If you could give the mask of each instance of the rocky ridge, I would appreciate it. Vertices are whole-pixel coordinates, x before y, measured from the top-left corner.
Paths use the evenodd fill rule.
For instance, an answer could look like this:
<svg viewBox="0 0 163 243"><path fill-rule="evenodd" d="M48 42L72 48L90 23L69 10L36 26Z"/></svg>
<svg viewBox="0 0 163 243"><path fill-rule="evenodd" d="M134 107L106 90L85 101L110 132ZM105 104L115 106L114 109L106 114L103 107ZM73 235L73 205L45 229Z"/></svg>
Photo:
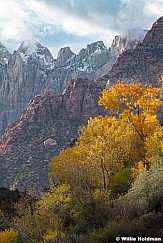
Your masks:
<svg viewBox="0 0 163 243"><path fill-rule="evenodd" d="M50 93L50 84L53 87L52 92L57 93L54 89L53 70L57 69L61 73L61 64L63 64L63 69L67 72L67 68L74 58L77 58L68 47L61 49L58 55L58 68L56 61L51 56L47 50L39 44L30 46L23 43L18 52L14 52L13 56L9 58L8 64L6 66L6 77L11 77L13 82L13 87L10 82L7 87L3 82L3 86L5 101L9 96L11 100L8 104L8 112L12 106L14 112L14 107L23 109L22 100L24 100L24 106L27 101L26 95L30 96L31 100L18 121L8 126L0 142L0 176L1 178L0 185L14 189L17 188L21 190L34 188L38 193L48 186L48 162L62 149L69 146L72 140L76 138L78 129L82 124L86 123L89 118L105 113L102 109L98 107L97 103L100 93L106 85L106 77L97 82L82 78L75 78L69 81L67 86L62 94L55 94ZM98 55L101 53L102 57L108 51L101 41L87 46L86 50L81 50L80 55L82 60L89 61L85 56ZM116 37L116 41L111 45L110 54L112 50L112 56L122 54L127 46L120 37ZM8 68L10 68L10 76L7 76ZM49 82L46 81L46 74L49 78ZM42 79L38 78L41 71ZM7 122L7 115L3 120ZM13 68L18 72L12 72ZM98 51L94 53L94 48ZM85 69L87 74L89 69ZM37 89L41 94L37 94ZM19 68L21 66L23 73ZM42 83L44 88L41 89ZM20 108L17 104L21 104ZM76 68L75 63L73 68ZM51 76L50 75L48 70L50 70ZM35 77L34 81L31 80ZM32 96L35 94L34 99Z"/></svg>
<svg viewBox="0 0 163 243"><path fill-rule="evenodd" d="M139 31L141 30L134 29L133 30L129 30L127 34L123 36L117 35L113 41L110 48L108 50L110 54L109 57L110 55L109 61L100 69L96 71L96 78L98 78L109 73L111 70L113 66L113 64L115 64L118 57L124 52L128 50L132 50L135 49L138 44L140 44L144 37L147 32L147 30Z"/></svg>
<svg viewBox="0 0 163 243"><path fill-rule="evenodd" d="M81 49L78 55L74 54L69 47L61 48L56 59L54 59L48 49L40 44L32 40L23 42L13 54L10 54L5 47L0 44L0 137L4 132L6 127L21 116L21 113L31 99L36 95L49 91L55 94L61 94L65 87L68 80L75 77L87 78L92 80L104 74L109 71L119 55L125 50L129 48L134 48L141 38L139 37L134 39L129 37L117 37L113 42L111 48L107 49L101 40L94 43L88 44L86 48Z"/></svg>
<svg viewBox="0 0 163 243"><path fill-rule="evenodd" d="M156 21L146 35L142 43L138 44L135 49L131 50L131 49L124 52L118 58L116 62L113 66L111 70L104 78L105 80L109 80L110 84L111 85L121 80L128 82L133 82L150 83L154 85L158 85L157 81L163 73L163 16Z"/></svg>
<svg viewBox="0 0 163 243"><path fill-rule="evenodd" d="M27 107L23 112L19 121L14 123L7 128L0 142L0 186L8 187L12 189L17 188L21 190L32 188L37 193L41 191L48 186L48 162L62 149L69 146L72 141L76 138L80 125L85 124L89 118L105 113L97 104L98 98L105 85L105 82L98 83L87 79L78 78L69 81L67 86L62 95L56 95L52 94L48 91L42 95L38 95L30 101Z"/></svg>

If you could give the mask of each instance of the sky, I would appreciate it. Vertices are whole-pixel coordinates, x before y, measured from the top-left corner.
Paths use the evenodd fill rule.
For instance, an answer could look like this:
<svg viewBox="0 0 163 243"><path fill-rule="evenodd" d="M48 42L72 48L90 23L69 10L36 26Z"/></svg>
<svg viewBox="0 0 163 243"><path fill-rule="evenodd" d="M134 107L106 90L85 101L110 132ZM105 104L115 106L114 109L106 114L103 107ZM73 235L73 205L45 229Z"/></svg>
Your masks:
<svg viewBox="0 0 163 243"><path fill-rule="evenodd" d="M150 29L152 25L157 19L163 15L163 0L0 0L0 42L8 48L11 52L15 49L17 49L19 44L23 41L33 39L39 42L50 49L55 59L60 48L67 46L69 46L73 52L77 54L81 48L85 48L87 44L100 40L103 40L105 45L109 47L115 35L124 33L128 29Z"/></svg>

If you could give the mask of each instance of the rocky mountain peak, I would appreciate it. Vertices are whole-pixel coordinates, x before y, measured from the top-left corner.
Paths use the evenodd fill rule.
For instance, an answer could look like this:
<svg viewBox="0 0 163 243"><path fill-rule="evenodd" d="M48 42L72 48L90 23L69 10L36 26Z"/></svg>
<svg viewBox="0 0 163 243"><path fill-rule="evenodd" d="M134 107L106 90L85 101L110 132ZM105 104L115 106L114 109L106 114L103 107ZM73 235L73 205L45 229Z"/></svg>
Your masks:
<svg viewBox="0 0 163 243"><path fill-rule="evenodd" d="M63 47L65 48L61 48L58 53L57 58L58 61L60 61L64 62L69 59L72 55L73 55L75 54L71 51L70 47Z"/></svg>
<svg viewBox="0 0 163 243"><path fill-rule="evenodd" d="M8 65L2 60L4 63L4 67L0 69L0 137L4 132L6 126L20 117L22 110L26 107L27 103L37 95L46 91L50 91L56 94L61 94L67 85L67 81L75 77L86 78L90 80L94 80L109 72L108 71L116 61L117 57L121 54L115 46L115 52L107 49L103 42L99 41L89 44L78 53L80 54L74 54L69 47L61 48L58 54L58 58L54 60L49 50L34 40L24 41L14 53L9 57ZM76 86L80 84L79 80L74 82ZM89 94L88 92L87 98L89 98ZM71 106L74 106L73 101ZM123 43L122 39L120 43ZM75 92L74 88L72 92Z"/></svg>
<svg viewBox="0 0 163 243"><path fill-rule="evenodd" d="M159 22L157 23L162 22L163 22L163 16L162 16L155 22Z"/></svg>
<svg viewBox="0 0 163 243"><path fill-rule="evenodd" d="M79 53L78 55L78 59L80 60L89 57L87 56L92 56L90 57L100 55L102 53L106 53L107 51L107 49L103 42L104 41L98 41L87 45L87 47L86 48L82 48Z"/></svg>
<svg viewBox="0 0 163 243"><path fill-rule="evenodd" d="M137 45L137 44L141 43L147 31L145 30L129 29L131 30L127 30L125 34L121 35L118 35L113 39L111 47L109 48L107 52L108 54L108 60L103 66L101 69L97 70L96 75L97 78L99 78L104 75L108 74L112 68L113 64L115 64L117 59L121 54L130 49L135 49ZM104 51L103 50L102 54L106 53L106 51ZM99 43L103 46L101 42ZM105 50L105 46L104 45L104 50ZM101 56L100 54L100 58L101 60ZM92 55L94 55L93 53Z"/></svg>
<svg viewBox="0 0 163 243"><path fill-rule="evenodd" d="M20 45L17 51L21 56L23 60L24 61L25 61L29 58L36 58L41 60L46 64L53 62L53 57L49 50L45 47L43 46L39 43L34 40L30 40L28 41L23 41Z"/></svg>
<svg viewBox="0 0 163 243"><path fill-rule="evenodd" d="M111 54L114 55L115 55L115 53L121 54L125 51L129 49L133 49L135 48L137 44L141 43L147 32L147 30L131 29L130 29L126 31L126 34L120 35L115 36L115 38L112 43L111 48Z"/></svg>
<svg viewBox="0 0 163 243"><path fill-rule="evenodd" d="M127 39L126 38L122 38L120 35L116 35L118 36L115 36L115 38L112 42L111 49L111 54L114 54L116 52L121 54L125 49L127 43Z"/></svg>
<svg viewBox="0 0 163 243"><path fill-rule="evenodd" d="M32 54L32 53L37 51L37 49L43 49L43 46L39 43L34 40L29 40L27 41L23 41L19 46L18 51L24 54Z"/></svg>
<svg viewBox="0 0 163 243"><path fill-rule="evenodd" d="M96 53L94 52L98 53L101 53L102 51L106 51L107 49L103 42L104 41L98 41L87 45L87 49L89 54L92 53Z"/></svg>
<svg viewBox="0 0 163 243"><path fill-rule="evenodd" d="M114 84L122 80L127 83L130 82L139 82L145 84L151 84L154 86L158 86L158 81L163 73L163 17L162 17L154 23L152 27L147 33L142 43L139 44L133 49L128 50L122 53L118 58L116 62L112 67L111 71L109 71L105 78L110 81L110 85ZM163 113L162 110L158 116L162 124L163 118Z"/></svg>
<svg viewBox="0 0 163 243"><path fill-rule="evenodd" d="M149 47L152 48L162 48L163 46L163 16L161 17L155 22L150 30L145 37L143 42L143 46Z"/></svg>
<svg viewBox="0 0 163 243"><path fill-rule="evenodd" d="M7 63L9 59L11 54L10 53L6 48L5 45L4 47L0 41L0 63L3 64Z"/></svg>

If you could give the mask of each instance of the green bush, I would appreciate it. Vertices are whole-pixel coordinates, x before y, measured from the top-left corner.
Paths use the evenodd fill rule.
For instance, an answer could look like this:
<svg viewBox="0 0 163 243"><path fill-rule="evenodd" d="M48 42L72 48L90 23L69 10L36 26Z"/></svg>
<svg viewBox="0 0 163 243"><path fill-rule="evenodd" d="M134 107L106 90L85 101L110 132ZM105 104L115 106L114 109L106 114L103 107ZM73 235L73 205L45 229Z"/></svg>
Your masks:
<svg viewBox="0 0 163 243"><path fill-rule="evenodd" d="M131 169L130 168L126 168L117 173L113 176L112 176L110 185L109 190L110 188L110 194L111 198L117 198L118 196L123 194L127 192L131 186L132 183L134 179L132 173Z"/></svg>
<svg viewBox="0 0 163 243"><path fill-rule="evenodd" d="M94 229L94 232L90 234L89 241L91 243L99 243L116 242L116 237L128 236L132 237L141 236L146 236L146 228L137 220L127 220L123 218L124 219L118 220L120 221L115 220L109 223L106 227L96 231Z"/></svg>
<svg viewBox="0 0 163 243"><path fill-rule="evenodd" d="M156 158L156 162L152 165L149 171L142 172L138 177L137 177L128 193L125 196L125 198L139 200L139 201L144 207L144 208L147 212L151 211L155 209L159 203L163 203L162 201L163 197L163 160L162 156L160 156Z"/></svg>

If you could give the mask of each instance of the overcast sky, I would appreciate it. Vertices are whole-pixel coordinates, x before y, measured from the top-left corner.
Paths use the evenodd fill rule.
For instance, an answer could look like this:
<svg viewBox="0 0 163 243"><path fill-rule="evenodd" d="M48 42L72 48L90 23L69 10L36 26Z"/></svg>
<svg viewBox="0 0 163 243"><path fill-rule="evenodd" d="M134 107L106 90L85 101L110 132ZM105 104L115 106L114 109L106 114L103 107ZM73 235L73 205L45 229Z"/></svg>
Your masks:
<svg viewBox="0 0 163 243"><path fill-rule="evenodd" d="M11 51L17 48L18 44L24 40L35 39L43 45L47 46L53 54L55 58L60 47L69 46L76 54L82 47L86 47L87 44L98 40L103 40L108 47L115 35L123 33L127 29L135 28L142 29L150 29L153 22L163 15L163 0L0 0L0 41Z"/></svg>

